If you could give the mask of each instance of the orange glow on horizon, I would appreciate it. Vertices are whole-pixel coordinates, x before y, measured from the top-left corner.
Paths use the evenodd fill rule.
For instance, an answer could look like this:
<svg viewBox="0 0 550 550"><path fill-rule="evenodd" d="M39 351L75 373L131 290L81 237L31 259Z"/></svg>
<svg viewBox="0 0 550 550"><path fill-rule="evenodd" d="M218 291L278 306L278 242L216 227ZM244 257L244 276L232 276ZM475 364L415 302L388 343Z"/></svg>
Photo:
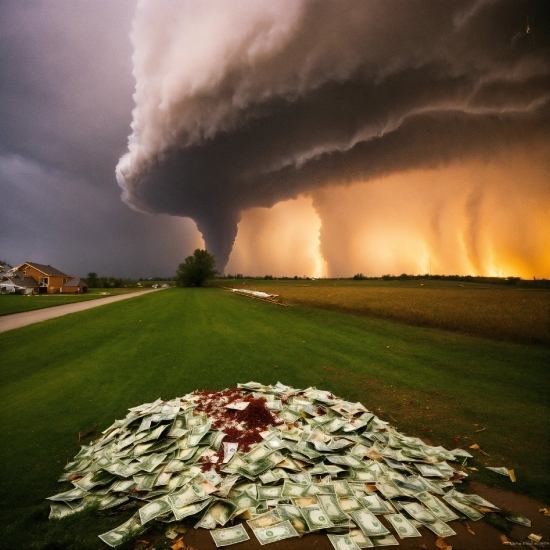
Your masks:
<svg viewBox="0 0 550 550"><path fill-rule="evenodd" d="M519 152L488 163L479 161L452 165L436 170L418 170L344 187L334 186L312 192L310 196L282 202L271 208L252 208L243 213L234 247L225 272L249 275L349 277L359 272L369 276L428 273L533 278L550 278L550 220L549 149L545 148L536 154L531 151L528 159Z"/></svg>
<svg viewBox="0 0 550 550"><path fill-rule="evenodd" d="M319 238L321 221L313 207L311 198L301 197L294 200L280 202L271 208L254 208L244 211L238 227L238 234L225 272L233 274L241 273L245 275L301 276L322 277L326 275L327 267L321 254Z"/></svg>

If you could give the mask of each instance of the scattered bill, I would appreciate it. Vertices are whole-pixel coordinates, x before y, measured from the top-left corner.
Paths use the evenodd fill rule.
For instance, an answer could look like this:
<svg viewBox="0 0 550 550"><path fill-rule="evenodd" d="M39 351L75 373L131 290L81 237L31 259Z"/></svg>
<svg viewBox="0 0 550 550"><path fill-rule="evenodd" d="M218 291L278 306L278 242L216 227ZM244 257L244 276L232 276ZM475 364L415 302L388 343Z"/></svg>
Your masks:
<svg viewBox="0 0 550 550"><path fill-rule="evenodd" d="M372 537L371 539L373 547L396 546L400 544L393 535L389 534L381 537Z"/></svg>
<svg viewBox="0 0 550 550"><path fill-rule="evenodd" d="M261 545L272 543L281 540L294 537L298 537L299 535L288 519L272 526L252 530Z"/></svg>
<svg viewBox="0 0 550 550"><path fill-rule="evenodd" d="M112 547L116 547L123 543L144 532L146 528L142 526L139 516L136 514L126 522L114 529L98 536L100 539L108 545Z"/></svg>
<svg viewBox="0 0 550 550"><path fill-rule="evenodd" d="M340 535L328 534L328 537L331 543L335 550L360 550L360 548L352 538L350 535Z"/></svg>
<svg viewBox="0 0 550 550"><path fill-rule="evenodd" d="M385 516L392 525L400 538L416 537L420 537L422 536L419 532L403 515L399 514L392 514Z"/></svg>
<svg viewBox="0 0 550 550"><path fill-rule="evenodd" d="M235 544L249 540L250 538L242 524L240 524L235 526L222 529L215 529L210 531L211 534L217 547L220 547Z"/></svg>
<svg viewBox="0 0 550 550"><path fill-rule="evenodd" d="M340 523L349 520L349 516L341 507L338 498L335 494L318 494L317 498L320 505L326 513L330 521L334 523Z"/></svg>
<svg viewBox="0 0 550 550"><path fill-rule="evenodd" d="M140 507L139 514L140 520L143 525L147 523L157 517L167 512L172 512L172 507L167 497L163 497L152 502L141 508Z"/></svg>
<svg viewBox="0 0 550 550"><path fill-rule="evenodd" d="M257 516L251 520L248 520L247 523L253 531L262 528L272 526L282 521L281 517L279 517L274 511L269 511L265 513Z"/></svg>
<svg viewBox="0 0 550 550"><path fill-rule="evenodd" d="M370 538L365 535L360 529L352 528L354 529L350 529L349 534L352 539L356 544L360 548L370 548L374 546Z"/></svg>
<svg viewBox="0 0 550 550"><path fill-rule="evenodd" d="M458 519L458 516L451 510L435 497L427 492L424 491L415 495L416 498L420 501L431 511L434 516L444 522L452 521L453 520Z"/></svg>
<svg viewBox="0 0 550 550"><path fill-rule="evenodd" d="M483 518L484 514L472 506L464 502L457 497L450 494L454 491L450 491L449 493L443 496L443 499L450 505L473 521L477 521Z"/></svg>
<svg viewBox="0 0 550 550"><path fill-rule="evenodd" d="M302 513L310 531L312 531L329 528L335 525L331 522L326 513L320 506L310 506L302 509Z"/></svg>
<svg viewBox="0 0 550 550"><path fill-rule="evenodd" d="M378 519L371 513L366 510L350 511L350 515L355 522L363 532L363 533L369 537L386 535L390 533Z"/></svg>
<svg viewBox="0 0 550 550"><path fill-rule="evenodd" d="M299 507L291 505L278 505L276 509L281 518L285 520L289 520L298 533L302 535L309 531L307 524L301 511Z"/></svg>

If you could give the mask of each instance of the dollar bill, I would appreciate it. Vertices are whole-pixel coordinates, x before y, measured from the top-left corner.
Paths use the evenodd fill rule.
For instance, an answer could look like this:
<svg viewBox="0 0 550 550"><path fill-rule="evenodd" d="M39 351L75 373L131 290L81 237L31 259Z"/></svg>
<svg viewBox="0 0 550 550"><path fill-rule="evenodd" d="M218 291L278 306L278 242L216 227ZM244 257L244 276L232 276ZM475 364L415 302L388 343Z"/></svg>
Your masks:
<svg viewBox="0 0 550 550"><path fill-rule="evenodd" d="M258 507L259 501L253 498L246 492L243 492L239 494L228 499L237 506L240 510L244 510Z"/></svg>
<svg viewBox="0 0 550 550"><path fill-rule="evenodd" d="M441 537L446 537L456 535L455 531L445 523L438 519L434 521L430 522L424 522L420 520L419 521L438 536Z"/></svg>
<svg viewBox="0 0 550 550"><path fill-rule="evenodd" d="M341 507L338 498L335 494L318 494L317 497L320 505L326 513L329 518L331 522L335 523L335 524L344 522L349 520L349 516Z"/></svg>
<svg viewBox="0 0 550 550"><path fill-rule="evenodd" d="M515 515L506 515L505 518L508 521L526 527L531 527L531 521L527 518L523 516L518 514L513 514Z"/></svg>
<svg viewBox="0 0 550 550"><path fill-rule="evenodd" d="M250 520L247 520L247 523L252 530L254 530L272 526L282 521L282 518L278 514L273 511L269 511L257 516Z"/></svg>
<svg viewBox="0 0 550 550"><path fill-rule="evenodd" d="M364 463L357 458L351 455L327 455L326 459L333 464L342 465L354 468L359 469L364 467Z"/></svg>
<svg viewBox="0 0 550 550"><path fill-rule="evenodd" d="M302 513L301 512L299 507L292 505L277 505L276 511L280 517L284 520L289 520L298 533L302 535L309 532L306 522Z"/></svg>
<svg viewBox="0 0 550 550"><path fill-rule="evenodd" d="M220 547L235 544L249 540L250 538L242 524L239 524L232 527L211 530L210 533L217 547Z"/></svg>
<svg viewBox="0 0 550 550"><path fill-rule="evenodd" d="M136 514L126 522L114 529L98 536L99 538L108 545L112 547L118 546L136 536L144 532L146 528L142 526L139 516Z"/></svg>
<svg viewBox="0 0 550 550"><path fill-rule="evenodd" d="M252 463L245 463L236 470L243 475L254 478L267 470L272 468L285 458L276 451L272 451L270 455L266 457L256 461Z"/></svg>
<svg viewBox="0 0 550 550"><path fill-rule="evenodd" d="M434 496L425 491L415 495L415 497L427 507L431 511L434 516L444 522L446 522L458 519L457 515Z"/></svg>
<svg viewBox="0 0 550 550"><path fill-rule="evenodd" d="M218 525L215 517L211 514L209 510L208 510L194 527L195 529L200 528L211 530L216 529L217 525Z"/></svg>
<svg viewBox="0 0 550 550"><path fill-rule="evenodd" d="M333 483L334 489L338 497L350 497L355 496L353 492L347 481L343 480L335 480Z"/></svg>
<svg viewBox="0 0 550 550"><path fill-rule="evenodd" d="M72 514L76 513L76 510L65 504L55 502L50 505L50 509L49 520L57 520Z"/></svg>
<svg viewBox="0 0 550 550"><path fill-rule="evenodd" d="M403 515L399 514L390 514L385 516L392 525L400 538L419 537L423 536L419 532Z"/></svg>
<svg viewBox="0 0 550 550"><path fill-rule="evenodd" d="M282 496L287 498L294 497L298 497L303 496L306 492L310 484L303 484L293 483L285 480L282 492Z"/></svg>
<svg viewBox="0 0 550 550"><path fill-rule="evenodd" d="M265 444L259 444L250 451L244 455L243 454L243 459L248 462L254 462L263 459L267 457L273 453L273 449Z"/></svg>
<svg viewBox="0 0 550 550"><path fill-rule="evenodd" d="M371 539L364 534L362 530L355 528L349 530L349 535L359 548L369 548L373 547Z"/></svg>
<svg viewBox="0 0 550 550"><path fill-rule="evenodd" d="M282 494L283 494L284 486L278 485L280 486L269 486L271 487L258 486L257 492L258 496L258 500L265 500L276 499L281 498Z"/></svg>
<svg viewBox="0 0 550 550"><path fill-rule="evenodd" d="M392 534L379 537L371 537L372 546L377 547L392 546L399 545L399 543Z"/></svg>
<svg viewBox="0 0 550 550"><path fill-rule="evenodd" d="M380 497L376 493L371 493L359 498L359 500L364 506L368 511L374 514L388 514L388 509Z"/></svg>
<svg viewBox="0 0 550 550"><path fill-rule="evenodd" d="M357 470L353 471L353 475L352 478L354 482L373 483L378 482L378 473L374 472L373 472L366 469L362 470Z"/></svg>
<svg viewBox="0 0 550 550"><path fill-rule="evenodd" d="M237 506L233 503L229 501L225 500L219 500L212 505L208 510L209 515L214 518L215 522L219 525L224 526L229 520L237 509Z"/></svg>
<svg viewBox="0 0 550 550"><path fill-rule="evenodd" d="M180 508L203 499L207 498L208 495L201 487L194 484L189 484L179 493L172 495L171 498L173 501L174 506Z"/></svg>
<svg viewBox="0 0 550 550"><path fill-rule="evenodd" d="M198 445L201 440L207 433L211 427L210 422L205 424L193 427L191 431L188 436L188 442L189 446L194 446Z"/></svg>
<svg viewBox="0 0 550 550"><path fill-rule="evenodd" d="M442 497L447 503L473 521L477 521L483 518L484 514L472 506L462 501L458 498L450 494L447 494ZM452 491L448 492L452 494Z"/></svg>
<svg viewBox="0 0 550 550"><path fill-rule="evenodd" d="M218 487L216 494L223 497L226 497L240 477L239 475L229 475L222 479L222 480Z"/></svg>
<svg viewBox="0 0 550 550"><path fill-rule="evenodd" d="M394 499L405 495L400 490L390 481L386 482L380 481L376 483L377 490L387 499Z"/></svg>
<svg viewBox="0 0 550 550"><path fill-rule="evenodd" d="M358 510L364 508L363 504L357 498L353 497L343 497L338 499L340 506L344 512L348 513L349 511Z"/></svg>
<svg viewBox="0 0 550 550"><path fill-rule="evenodd" d="M493 509L495 511L499 511L500 509L490 502L483 498L478 495L472 494L461 494L456 491L456 493L460 494L460 498L465 501L471 504L484 507Z"/></svg>
<svg viewBox="0 0 550 550"><path fill-rule="evenodd" d="M378 519L370 512L366 510L358 510L356 511L351 511L349 514L363 532L363 533L369 537L386 535L390 533Z"/></svg>
<svg viewBox="0 0 550 550"><path fill-rule="evenodd" d="M224 456L222 463L226 464L231 460L237 451L239 446L238 443L227 442L223 442Z"/></svg>
<svg viewBox="0 0 550 550"><path fill-rule="evenodd" d="M349 534L343 535L328 534L328 538L335 550L360 550L360 548L355 542Z"/></svg>
<svg viewBox="0 0 550 550"><path fill-rule="evenodd" d="M329 528L335 525L331 522L323 508L313 505L315 506L309 506L301 510L302 513L310 531L312 531Z"/></svg>
<svg viewBox="0 0 550 550"><path fill-rule="evenodd" d="M262 546L263 545L275 542L285 539L299 536L298 532L294 528L288 519L272 526L256 529L252 531Z"/></svg>
<svg viewBox="0 0 550 550"><path fill-rule="evenodd" d="M313 496L308 496L310 497L304 497L292 498L290 499L293 505L297 506L301 508L306 508L306 507L318 505L318 502L317 497Z"/></svg>
<svg viewBox="0 0 550 550"><path fill-rule="evenodd" d="M172 512L172 507L167 497L162 497L146 505L139 510L139 515L142 526L157 517L168 512Z"/></svg>
<svg viewBox="0 0 550 550"><path fill-rule="evenodd" d="M427 477L434 477L443 478L448 477L434 464L414 463L415 467L418 469L422 476Z"/></svg>
<svg viewBox="0 0 550 550"><path fill-rule="evenodd" d="M197 514L204 509L213 501L213 497L209 497L203 500L179 507L174 504L174 497L169 495L168 496L168 500L170 504L175 518L179 521L184 518L190 516Z"/></svg>
<svg viewBox="0 0 550 550"><path fill-rule="evenodd" d="M487 467L485 468L501 475L508 477L509 475L509 471L507 468L503 467Z"/></svg>
<svg viewBox="0 0 550 550"><path fill-rule="evenodd" d="M88 495L90 491L83 490L79 488L77 488L46 498L49 500L57 501L61 501L65 502L70 501L81 499Z"/></svg>
<svg viewBox="0 0 550 550"><path fill-rule="evenodd" d="M410 516L424 524L437 521L437 518L426 508L420 504L415 502L405 502L401 504L401 509L406 511Z"/></svg>
<svg viewBox="0 0 550 550"><path fill-rule="evenodd" d="M246 409L249 405L250 403L248 402L240 401L236 401L225 405L225 408L235 410L241 411Z"/></svg>

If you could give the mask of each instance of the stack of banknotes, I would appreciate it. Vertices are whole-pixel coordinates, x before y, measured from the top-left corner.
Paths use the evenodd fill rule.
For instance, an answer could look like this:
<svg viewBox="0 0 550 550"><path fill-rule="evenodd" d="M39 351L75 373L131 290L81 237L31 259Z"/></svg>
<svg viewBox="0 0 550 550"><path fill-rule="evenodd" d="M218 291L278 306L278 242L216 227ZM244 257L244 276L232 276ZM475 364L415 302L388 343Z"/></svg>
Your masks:
<svg viewBox="0 0 550 550"><path fill-rule="evenodd" d="M461 465L471 456L466 450L427 445L420 438L405 436L359 403L352 403L317 388L296 389L280 383L268 386L252 381L224 393L209 392L209 414L202 412L204 396L197 392L167 401L160 400L131 408L125 419L117 420L89 445L84 445L58 481L71 484L71 488L51 497L50 519L59 519L93 506L100 509L122 508L134 514L119 527L98 536L112 548L141 534L152 525L183 523L210 530L216 546L221 547L249 540L251 532L262 545L315 532L325 532L336 550L398 545L401 538L420 537L425 528L444 538L457 534L448 523L463 519L477 521L487 513L500 513L498 508L480 496L459 491L456 487L467 475ZM252 403L264 407L270 420L262 424L233 421L227 411L243 411ZM528 518L506 514L507 519L529 527ZM244 446L244 438L253 435L259 441Z"/></svg>

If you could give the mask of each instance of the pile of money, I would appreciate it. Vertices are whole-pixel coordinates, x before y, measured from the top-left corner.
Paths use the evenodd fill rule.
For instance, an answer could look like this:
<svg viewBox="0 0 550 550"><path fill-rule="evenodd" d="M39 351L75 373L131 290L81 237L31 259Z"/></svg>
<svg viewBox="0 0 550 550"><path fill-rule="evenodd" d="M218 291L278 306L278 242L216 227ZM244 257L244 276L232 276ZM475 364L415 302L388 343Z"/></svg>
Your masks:
<svg viewBox="0 0 550 550"><path fill-rule="evenodd" d="M326 532L335 549L346 550L399 544L399 539L422 536L423 527L444 538L457 534L448 523L460 519L479 520L487 513L498 513L500 509L481 497L455 489L467 473L450 463L462 463L471 456L466 450L427 445L420 438L405 436L359 403L352 403L317 388L296 389L280 383L268 386L250 382L222 392L196 392L167 401L159 400L131 408L125 419L117 420L89 445L84 445L68 465L58 481L71 483L71 488L51 497L50 519L58 519L93 506L103 510L138 502L138 511L119 527L98 536L112 548L142 533L151 526L183 521L210 531L217 547L235 544L250 539L245 523L261 545L314 532ZM529 519L516 515L510 520L530 527Z"/></svg>

